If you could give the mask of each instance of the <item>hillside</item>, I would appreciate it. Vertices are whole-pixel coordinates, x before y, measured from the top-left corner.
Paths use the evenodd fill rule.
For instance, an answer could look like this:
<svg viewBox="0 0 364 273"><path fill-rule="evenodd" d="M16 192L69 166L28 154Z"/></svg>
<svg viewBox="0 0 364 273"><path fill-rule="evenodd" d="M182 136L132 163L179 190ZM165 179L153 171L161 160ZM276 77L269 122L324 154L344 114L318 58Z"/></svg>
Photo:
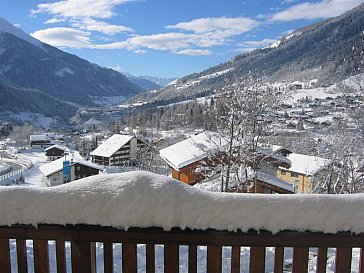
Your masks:
<svg viewBox="0 0 364 273"><path fill-rule="evenodd" d="M296 30L291 34L281 38L279 42L266 48L255 50L249 53L238 55L229 61L201 72L186 76L167 86L158 93L144 93L135 97L132 101L147 101L161 104L193 98L213 93L224 86L227 80L232 80L250 73L256 77L275 82L281 81L292 82L297 80L302 81L308 81L312 79L318 79L317 85L328 85L344 79L353 74L354 68L358 66L359 61L355 54L363 48L362 34L364 29L364 4L361 5L341 16L327 20ZM353 48L360 49L353 51Z"/></svg>
<svg viewBox="0 0 364 273"><path fill-rule="evenodd" d="M13 26L4 19L0 19L0 83L13 86L17 88L35 89L47 94L52 97L84 106L93 106L98 99L104 97L120 97L129 98L134 95L143 90L143 89L134 84L123 75L111 69L101 67L73 55L41 42L26 34ZM39 112L43 109L37 109Z"/></svg>

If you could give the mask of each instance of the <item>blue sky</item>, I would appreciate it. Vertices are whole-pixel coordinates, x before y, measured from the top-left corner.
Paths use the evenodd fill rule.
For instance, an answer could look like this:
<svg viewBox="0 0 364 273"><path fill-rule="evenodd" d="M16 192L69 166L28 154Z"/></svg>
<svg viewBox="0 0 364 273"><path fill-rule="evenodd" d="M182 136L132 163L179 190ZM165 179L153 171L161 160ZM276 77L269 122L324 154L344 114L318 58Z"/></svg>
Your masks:
<svg viewBox="0 0 364 273"><path fill-rule="evenodd" d="M235 55L272 44L280 37L298 28L321 20L339 15L364 2L364 0L328 0L306 1L293 0L247 1L227 0L223 1L207 0L192 0L186 1L172 0L78 0L1 0L0 9L0 16L40 40L105 67L110 67L122 72L127 72L137 75L148 75L166 77L179 77L196 72L229 60Z"/></svg>

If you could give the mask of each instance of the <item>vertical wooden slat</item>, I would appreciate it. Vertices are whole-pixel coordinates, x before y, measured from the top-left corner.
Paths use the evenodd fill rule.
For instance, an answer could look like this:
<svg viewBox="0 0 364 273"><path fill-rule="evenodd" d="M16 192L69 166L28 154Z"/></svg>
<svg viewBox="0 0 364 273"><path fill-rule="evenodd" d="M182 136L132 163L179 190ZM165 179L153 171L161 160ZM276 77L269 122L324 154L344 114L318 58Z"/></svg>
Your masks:
<svg viewBox="0 0 364 273"><path fill-rule="evenodd" d="M93 260L92 249L92 243L89 242L73 241L71 243L71 249L72 269L72 273L95 273L96 270L95 265L95 261Z"/></svg>
<svg viewBox="0 0 364 273"><path fill-rule="evenodd" d="M48 245L48 241L46 240L34 240L33 243L34 264L34 269L35 273L49 273L49 260Z"/></svg>
<svg viewBox="0 0 364 273"><path fill-rule="evenodd" d="M362 247L360 250L359 265L359 273L364 273L364 250Z"/></svg>
<svg viewBox="0 0 364 273"><path fill-rule="evenodd" d="M0 239L0 266L1 272L8 273L12 272L11 271L10 249L9 244L9 240L7 239Z"/></svg>
<svg viewBox="0 0 364 273"><path fill-rule="evenodd" d="M136 244L132 243L123 243L122 246L122 266L123 272L132 273L136 273L137 271L137 248Z"/></svg>
<svg viewBox="0 0 364 273"><path fill-rule="evenodd" d="M352 249L350 248L337 248L336 250L335 269L335 273L348 272L350 272L351 268L352 253Z"/></svg>
<svg viewBox="0 0 364 273"><path fill-rule="evenodd" d="M17 254L18 272L19 273L26 273L28 272L27 257L26 245L26 241L22 239L17 239L16 242Z"/></svg>
<svg viewBox="0 0 364 273"><path fill-rule="evenodd" d="M208 246L207 249L207 272L212 273L221 273L222 267L222 247L220 246Z"/></svg>
<svg viewBox="0 0 364 273"><path fill-rule="evenodd" d="M197 273L197 245L189 245L188 248L188 273Z"/></svg>
<svg viewBox="0 0 364 273"><path fill-rule="evenodd" d="M103 248L104 266L104 273L113 273L113 247L112 243L108 242L104 242L103 244Z"/></svg>
<svg viewBox="0 0 364 273"><path fill-rule="evenodd" d="M308 267L309 248L307 247L294 247L293 254L293 258L292 273L307 273Z"/></svg>
<svg viewBox="0 0 364 273"><path fill-rule="evenodd" d="M274 273L281 273L283 272L283 268L284 252L284 247L275 247L275 251L274 266Z"/></svg>
<svg viewBox="0 0 364 273"><path fill-rule="evenodd" d="M65 245L65 241L61 240L57 240L56 243L56 259L57 269L57 273L67 273L66 270L66 264Z"/></svg>
<svg viewBox="0 0 364 273"><path fill-rule="evenodd" d="M164 245L164 271L165 273L174 272L179 272L179 245Z"/></svg>
<svg viewBox="0 0 364 273"><path fill-rule="evenodd" d="M317 260L316 273L324 273L326 272L327 260L327 248L325 247L322 247L318 248L317 256Z"/></svg>
<svg viewBox="0 0 364 273"><path fill-rule="evenodd" d="M239 273L240 271L240 246L234 246L232 247L231 260L231 273Z"/></svg>
<svg viewBox="0 0 364 273"><path fill-rule="evenodd" d="M265 269L265 247L251 247L250 250L250 273L264 273Z"/></svg>
<svg viewBox="0 0 364 273"><path fill-rule="evenodd" d="M146 272L149 273L155 273L155 245L153 244L147 244L146 247Z"/></svg>

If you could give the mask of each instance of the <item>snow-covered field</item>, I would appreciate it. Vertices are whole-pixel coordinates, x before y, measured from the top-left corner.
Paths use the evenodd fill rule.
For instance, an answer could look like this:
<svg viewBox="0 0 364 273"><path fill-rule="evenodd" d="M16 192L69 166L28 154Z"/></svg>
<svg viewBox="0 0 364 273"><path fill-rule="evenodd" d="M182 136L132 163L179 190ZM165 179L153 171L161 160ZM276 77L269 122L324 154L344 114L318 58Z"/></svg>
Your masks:
<svg viewBox="0 0 364 273"><path fill-rule="evenodd" d="M47 162L43 151L39 150L26 150L21 153L22 158L23 158L33 163L33 167L23 173L23 175L25 179L26 185L32 185L44 187L45 186L42 182L43 175L39 169L39 167L40 167L49 162Z"/></svg>

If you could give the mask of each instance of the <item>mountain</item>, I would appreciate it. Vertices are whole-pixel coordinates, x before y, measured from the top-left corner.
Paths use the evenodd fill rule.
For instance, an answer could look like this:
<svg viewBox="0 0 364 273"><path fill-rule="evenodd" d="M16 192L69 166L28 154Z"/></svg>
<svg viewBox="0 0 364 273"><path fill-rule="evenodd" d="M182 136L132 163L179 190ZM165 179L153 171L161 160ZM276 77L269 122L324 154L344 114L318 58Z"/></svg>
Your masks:
<svg viewBox="0 0 364 273"><path fill-rule="evenodd" d="M38 90L39 94L47 94L51 100L69 102L83 106L95 106L98 100L105 98L115 97L127 99L144 90L127 79L128 78L116 71L96 65L78 57L41 42L28 35L21 30L13 26L4 19L0 18L0 83L5 86L10 86L15 89L20 90L25 94L25 90ZM35 109L41 113L43 109ZM0 106L4 106L1 100ZM34 92L28 93L33 96Z"/></svg>
<svg viewBox="0 0 364 273"><path fill-rule="evenodd" d="M152 76L138 76L140 77L151 81L159 85L164 87L165 86L166 86L177 79L178 78L173 77L173 78L154 77Z"/></svg>
<svg viewBox="0 0 364 273"><path fill-rule="evenodd" d="M76 106L53 97L39 90L34 89L18 88L10 86L5 85L0 83L0 112L4 112L9 111L15 113L27 112L34 113L40 113L47 117L57 118L61 120L67 120L71 117L76 114L77 108Z"/></svg>
<svg viewBox="0 0 364 273"><path fill-rule="evenodd" d="M156 83L141 76L135 77L137 76L133 76L130 74L131 75L127 76L130 81L140 87L147 91L154 90L158 90L164 87Z"/></svg>
<svg viewBox="0 0 364 273"><path fill-rule="evenodd" d="M277 82L282 81L289 82L298 81L307 81L318 78L317 85L326 85L335 83L348 77L354 73L360 62L357 54L363 53L364 3L352 10L338 17L330 19L296 30L289 35L282 37L280 41L266 48L252 51L252 52L238 55L229 61L201 72L186 76L167 86L157 93L142 93L134 97L132 101L146 100L157 105L165 103L175 102L207 95L213 93L226 85L226 81L237 79L249 73L254 76L267 81Z"/></svg>

